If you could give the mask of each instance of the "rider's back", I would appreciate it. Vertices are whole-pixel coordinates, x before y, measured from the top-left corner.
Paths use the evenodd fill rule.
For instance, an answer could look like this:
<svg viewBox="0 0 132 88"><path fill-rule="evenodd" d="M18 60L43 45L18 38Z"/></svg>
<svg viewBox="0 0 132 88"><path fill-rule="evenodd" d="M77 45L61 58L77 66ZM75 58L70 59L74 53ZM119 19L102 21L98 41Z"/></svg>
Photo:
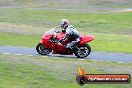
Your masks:
<svg viewBox="0 0 132 88"><path fill-rule="evenodd" d="M74 40L80 37L78 31L71 25L70 25L67 27L66 34L69 34L72 39Z"/></svg>

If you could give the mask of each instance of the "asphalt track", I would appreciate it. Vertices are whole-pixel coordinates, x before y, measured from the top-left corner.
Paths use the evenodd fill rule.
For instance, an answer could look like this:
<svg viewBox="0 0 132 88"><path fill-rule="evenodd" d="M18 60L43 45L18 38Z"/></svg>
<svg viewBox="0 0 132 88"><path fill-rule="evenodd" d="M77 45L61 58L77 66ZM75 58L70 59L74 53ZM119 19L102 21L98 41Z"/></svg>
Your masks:
<svg viewBox="0 0 132 88"><path fill-rule="evenodd" d="M132 62L132 54L117 53L113 53L101 52L91 52L91 53L88 57L84 58L87 59L99 61L104 61L119 62ZM40 55L36 52L35 48L30 48L22 47L8 46L0 46L0 54L8 54L23 55L28 55L35 56ZM72 58L76 56L72 55L66 55L52 54L47 55L50 57L63 57Z"/></svg>

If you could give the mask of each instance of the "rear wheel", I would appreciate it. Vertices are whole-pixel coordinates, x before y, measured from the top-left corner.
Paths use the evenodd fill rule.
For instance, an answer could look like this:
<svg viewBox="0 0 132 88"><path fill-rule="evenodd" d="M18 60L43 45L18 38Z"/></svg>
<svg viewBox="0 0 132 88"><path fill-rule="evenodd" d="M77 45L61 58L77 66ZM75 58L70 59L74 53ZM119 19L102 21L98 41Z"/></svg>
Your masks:
<svg viewBox="0 0 132 88"><path fill-rule="evenodd" d="M36 48L37 52L42 55L46 55L48 54L53 50L49 48L45 48L43 44L39 43Z"/></svg>
<svg viewBox="0 0 132 88"><path fill-rule="evenodd" d="M90 53L91 51L91 47L87 44L85 44L78 47L78 49L73 53L79 58L83 58L87 57Z"/></svg>

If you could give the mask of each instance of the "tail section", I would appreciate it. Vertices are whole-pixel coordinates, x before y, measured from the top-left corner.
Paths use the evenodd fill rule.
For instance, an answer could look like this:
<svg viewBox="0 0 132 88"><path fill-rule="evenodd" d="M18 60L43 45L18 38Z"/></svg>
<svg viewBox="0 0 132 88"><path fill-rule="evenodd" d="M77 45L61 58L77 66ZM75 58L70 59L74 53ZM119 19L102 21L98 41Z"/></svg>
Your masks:
<svg viewBox="0 0 132 88"><path fill-rule="evenodd" d="M80 41L80 45L90 42L94 39L94 36L90 35L85 35L87 36L81 36Z"/></svg>

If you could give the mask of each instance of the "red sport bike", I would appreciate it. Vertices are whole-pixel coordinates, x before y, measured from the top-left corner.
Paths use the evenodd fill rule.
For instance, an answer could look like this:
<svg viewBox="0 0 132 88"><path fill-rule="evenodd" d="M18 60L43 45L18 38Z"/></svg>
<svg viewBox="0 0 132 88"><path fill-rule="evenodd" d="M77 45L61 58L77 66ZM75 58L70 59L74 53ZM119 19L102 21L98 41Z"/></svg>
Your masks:
<svg viewBox="0 0 132 88"><path fill-rule="evenodd" d="M52 29L48 31L43 35L41 42L40 40L40 42L36 47L37 52L42 55L47 55L52 52L54 54L69 55L71 55L76 54L74 55L80 58L83 58L88 56L90 54L91 50L91 48L88 44L88 42L92 41L94 38L94 36L88 35L81 35L80 40L80 42L76 44L71 48L73 49L69 51L71 52L67 51L70 50L66 48L66 46L70 41L71 43L70 38L60 44L58 41L65 36L65 32L59 32L53 29Z"/></svg>

